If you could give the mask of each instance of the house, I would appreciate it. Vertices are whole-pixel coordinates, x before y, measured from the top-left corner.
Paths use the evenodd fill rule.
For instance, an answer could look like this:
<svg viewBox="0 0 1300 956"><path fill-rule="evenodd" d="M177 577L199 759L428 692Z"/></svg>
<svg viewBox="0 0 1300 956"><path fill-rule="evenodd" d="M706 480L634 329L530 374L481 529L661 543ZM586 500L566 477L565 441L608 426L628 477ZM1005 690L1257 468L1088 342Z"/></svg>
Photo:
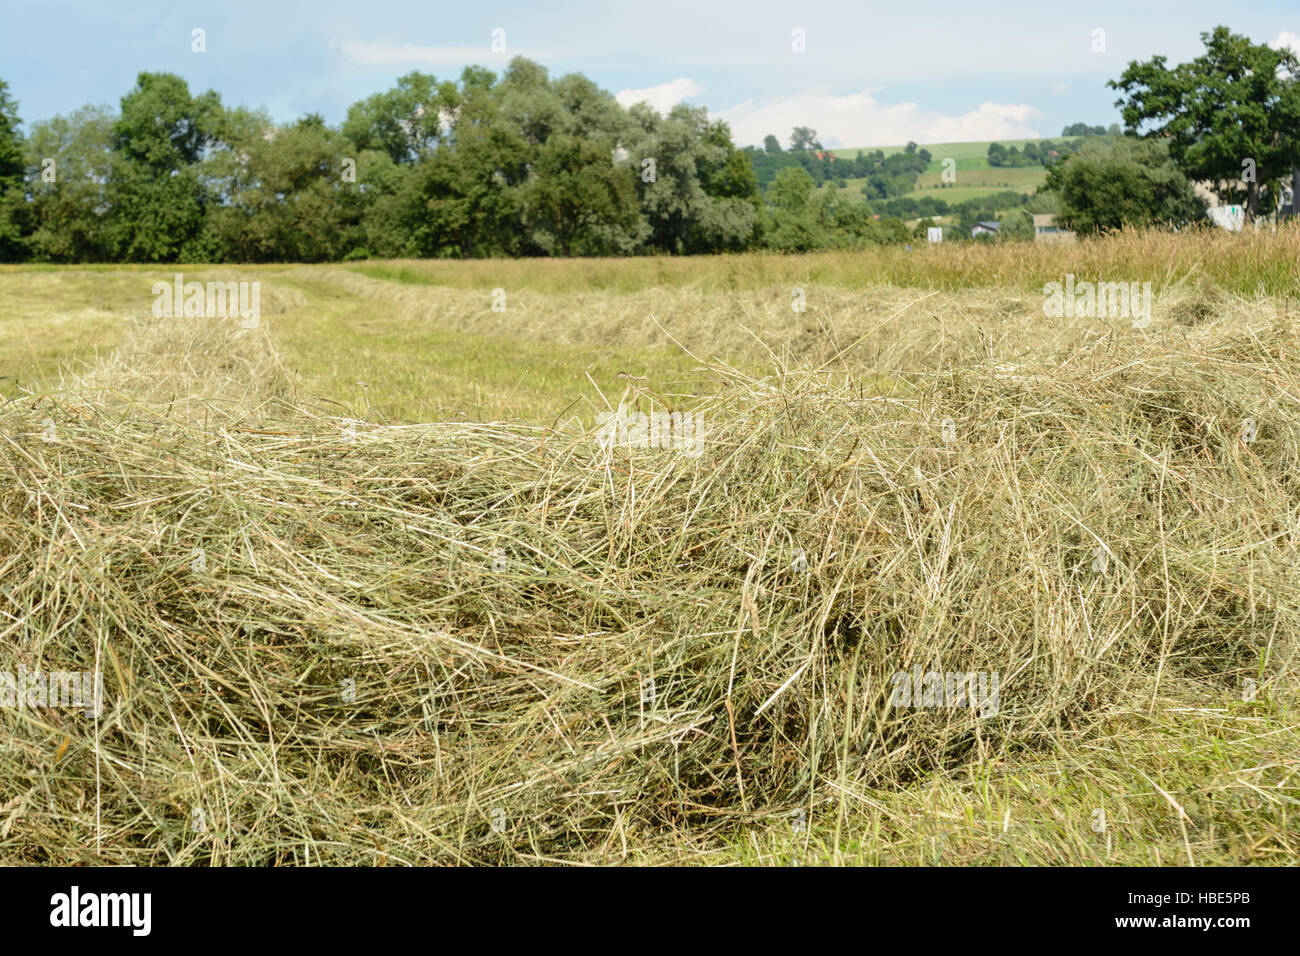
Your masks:
<svg viewBox="0 0 1300 956"><path fill-rule="evenodd" d="M1074 240L1076 236L1074 232L1060 229L1055 222L1055 216L1051 214L1033 214L1034 242L1066 242Z"/></svg>
<svg viewBox="0 0 1300 956"><path fill-rule="evenodd" d="M999 223L995 221L977 221L975 225L971 230L971 236L976 237L980 235L996 235L1000 227Z"/></svg>

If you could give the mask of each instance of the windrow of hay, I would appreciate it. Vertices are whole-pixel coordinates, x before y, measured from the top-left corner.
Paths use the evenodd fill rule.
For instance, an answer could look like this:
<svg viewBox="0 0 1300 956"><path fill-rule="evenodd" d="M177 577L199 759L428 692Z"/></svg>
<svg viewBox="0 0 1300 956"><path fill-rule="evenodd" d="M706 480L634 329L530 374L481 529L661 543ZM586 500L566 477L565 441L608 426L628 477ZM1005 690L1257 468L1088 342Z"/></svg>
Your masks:
<svg viewBox="0 0 1300 956"><path fill-rule="evenodd" d="M214 406L221 406L227 415L259 409L291 392L292 376L284 369L262 326L246 329L232 321L201 319L178 319L135 316L129 320L124 345L88 369L65 374L60 391L88 399L99 406L134 404L165 409L168 416L204 414Z"/></svg>
<svg viewBox="0 0 1300 956"><path fill-rule="evenodd" d="M1290 300L1236 295L1216 287L1202 288L1197 277L1158 275L1150 287L1149 316L1124 307L1123 314L1064 318L1045 316L1043 289L937 290L925 293L903 286L839 287L793 278L788 285L758 284L723 294L715 280L617 294L596 288L549 292L539 285L503 288L501 300L482 289L397 282L338 267L302 269L301 274L374 304L375 312L421 326L495 338L571 347L597 341L612 351L675 343L705 362L747 368L768 364L774 351L784 364L887 372L940 367L971 361L1020 362L1030 353L1037 360L1064 360L1076 350L1096 348L1099 339L1159 336L1163 345L1186 338L1186 327L1269 319L1293 305ZM1079 271L1079 278L1095 281L1122 276L1150 278L1153 273L1127 272L1112 264L1104 271ZM1059 260L1052 281L1064 282L1066 268Z"/></svg>
<svg viewBox="0 0 1300 956"><path fill-rule="evenodd" d="M1239 698L1243 678L1274 694L1295 651L1300 339L1278 320L1191 327L1176 342L1153 336L1106 339L1061 360L1008 373L930 370L881 395L842 371L782 368L760 381L718 367L713 394L694 409L705 450L604 448L592 435L507 424L369 425L289 407L269 341L216 323L147 327L131 350L58 395L28 395L0 406L0 670L102 670L106 697L98 719L68 709L2 708L0 847L9 861L222 864L613 860L622 847L720 835L826 799L832 787L893 789L934 771L1081 734L1114 713L1148 708L1178 683L1195 681ZM898 672L995 674L995 706L890 701Z"/></svg>

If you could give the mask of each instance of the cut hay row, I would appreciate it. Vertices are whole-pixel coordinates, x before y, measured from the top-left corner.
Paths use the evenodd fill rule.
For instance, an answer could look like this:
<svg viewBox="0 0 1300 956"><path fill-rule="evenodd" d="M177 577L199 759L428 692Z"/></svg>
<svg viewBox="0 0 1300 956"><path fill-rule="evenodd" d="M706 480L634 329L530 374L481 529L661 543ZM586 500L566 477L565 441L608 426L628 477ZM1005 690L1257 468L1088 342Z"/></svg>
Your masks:
<svg viewBox="0 0 1300 956"><path fill-rule="evenodd" d="M706 450L603 448L593 434L501 423L393 427L348 421L288 402L287 376L265 335L211 322L146 323L130 348L56 393L27 394L0 407L0 669L103 671L106 700L100 717L50 708L2 708L0 844L11 862L224 864L610 861L635 845L722 839L849 791L893 790L933 772L1077 737L1114 713L1142 711L1186 681L1240 700L1242 681L1256 679L1262 699L1281 692L1296 647L1300 339L1284 320L1254 318L1193 329L1177 340L1139 335L1093 342L1038 368L1020 361L1015 376L937 369L903 376L896 393L877 394L844 369L781 368L762 381L717 367L713 392L694 407ZM996 674L996 707L891 703L898 673Z"/></svg>

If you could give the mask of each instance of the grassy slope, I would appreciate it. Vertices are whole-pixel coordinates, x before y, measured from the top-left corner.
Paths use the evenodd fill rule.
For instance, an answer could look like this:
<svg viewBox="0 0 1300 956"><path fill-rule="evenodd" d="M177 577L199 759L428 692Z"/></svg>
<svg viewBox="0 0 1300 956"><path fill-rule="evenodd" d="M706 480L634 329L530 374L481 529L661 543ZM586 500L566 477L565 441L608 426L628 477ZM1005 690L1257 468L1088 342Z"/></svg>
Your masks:
<svg viewBox="0 0 1300 956"><path fill-rule="evenodd" d="M980 198L1008 189L1024 192L1033 192L1045 182L1046 172L1041 166L999 168L991 167L987 160L987 150L992 141L924 145L932 156L932 162L920 176L915 189L905 195L914 199L929 195L953 203ZM942 183L943 161L948 158L956 160L956 181L950 185ZM847 179L846 195L859 199L865 179ZM1022 147L1027 143L1041 140L999 140L1005 147ZM858 147L831 150L835 155L853 157L859 152ZM887 155L901 151L905 147L895 146L881 150ZM1055 141L1076 140L1081 137L1048 137ZM822 188L837 188L835 183L822 184ZM868 147L862 151L874 151Z"/></svg>
<svg viewBox="0 0 1300 956"><path fill-rule="evenodd" d="M301 400L374 421L517 418L547 424L566 413L599 408L597 388L614 398L629 386L619 371L648 376L647 386L669 394L704 390L696 360L669 344L650 315L700 356L759 372L775 358L815 365L866 333L886 337L874 352L888 361L855 365L853 375L879 393L896 388L891 371L1064 357L1108 336L1132 336L1123 322L1044 320L1040 285L1069 271L1087 278L1154 281L1158 294L1152 336L1165 336L1175 352L1189 329L1209 324L1286 322L1300 298L1300 233L1282 237L1128 236L1072 248L1043 246L798 257L740 256L698 260L364 264L355 266L186 269L187 277L259 278L264 284L263 324ZM726 833L642 842L611 830L604 858L729 862L1014 863L1282 863L1300 850L1296 755L1300 750L1294 676L1283 673L1250 705L1222 681L1184 681L1149 699L1129 701L1085 734L1063 726L1030 749L1000 752L996 760L926 774L906 787L869 790L825 780L805 812L811 826L797 831L790 807L774 807ZM15 381L42 389L56 383L60 364L88 359L139 334L125 319L149 312L151 284L171 274L156 268L0 268L0 395L15 396ZM34 830L23 804L0 844L12 854L30 855L35 841L67 851L85 838L54 815ZM808 291L808 313L794 314L788 305L795 284ZM507 312L491 312L490 291L508 289ZM1109 821L1102 833L1093 828L1100 809Z"/></svg>

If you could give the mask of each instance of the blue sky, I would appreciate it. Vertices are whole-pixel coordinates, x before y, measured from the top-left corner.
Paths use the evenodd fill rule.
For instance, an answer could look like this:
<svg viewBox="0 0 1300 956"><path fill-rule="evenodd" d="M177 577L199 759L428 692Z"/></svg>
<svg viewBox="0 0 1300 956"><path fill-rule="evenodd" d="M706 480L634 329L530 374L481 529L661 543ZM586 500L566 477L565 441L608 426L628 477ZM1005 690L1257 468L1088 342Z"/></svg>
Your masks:
<svg viewBox="0 0 1300 956"><path fill-rule="evenodd" d="M1178 63L1200 52L1199 34L1221 24L1260 42L1300 45L1300 2L1273 0L1243 5L1182 0L1162 3L940 2L724 2L661 0L640 3L532 2L300 2L18 2L3 0L0 12L0 70L28 123L92 103L116 105L141 70L166 70L182 75L194 91L216 89L224 102L265 107L278 122L315 110L337 123L351 102L385 88L412 68L453 79L470 62L498 69L517 53L539 60L555 74L582 72L627 102L644 97L663 109L682 98L731 122L738 143L757 143L769 131L785 140L794 124L814 126L825 145L862 146L1059 135L1066 122L1116 122L1115 93L1104 86L1131 60L1161 54ZM206 31L206 53L191 51L194 28ZM495 29L505 30L505 54L490 49ZM805 51L793 52L794 30L804 30ZM1104 30L1104 50L1093 50L1095 30Z"/></svg>

